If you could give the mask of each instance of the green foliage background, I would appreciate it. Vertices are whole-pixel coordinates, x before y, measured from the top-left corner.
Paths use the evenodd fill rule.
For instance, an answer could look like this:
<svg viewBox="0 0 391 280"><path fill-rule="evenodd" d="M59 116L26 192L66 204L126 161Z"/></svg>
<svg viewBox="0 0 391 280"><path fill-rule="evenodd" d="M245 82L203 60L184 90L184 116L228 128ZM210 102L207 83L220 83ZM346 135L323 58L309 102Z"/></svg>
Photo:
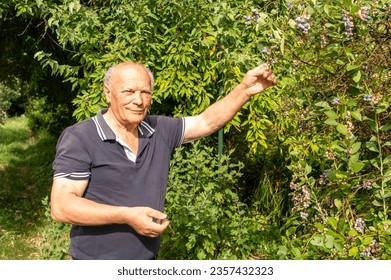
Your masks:
<svg viewBox="0 0 391 280"><path fill-rule="evenodd" d="M391 67L391 8L388 0L372 1L331 0L281 1L177 1L173 0L137 1L78 1L8 0L1 3L0 10L3 27L16 19L19 27L29 36L24 41L35 39L33 55L26 55L36 64L28 77L30 87L24 93L30 101L30 114L34 124L58 132L68 123L92 116L105 104L102 93L103 72L112 64L126 60L141 62L150 67L156 77L151 113L177 116L197 114L227 93L239 82L246 71L262 62L270 63L279 80L279 85L253 98L224 129L226 154L223 158L215 158L216 151L207 148L216 143L214 135L195 146L184 147L174 156L167 202L167 211L173 220L172 229L164 236L163 258L197 258L202 259L225 258L314 259L390 259L390 253L391 139L390 135ZM309 25L306 31L300 29L298 17ZM43 83L50 74L54 77L51 83ZM17 69L14 76L22 77ZM363 17L367 11L371 19Z"/></svg>

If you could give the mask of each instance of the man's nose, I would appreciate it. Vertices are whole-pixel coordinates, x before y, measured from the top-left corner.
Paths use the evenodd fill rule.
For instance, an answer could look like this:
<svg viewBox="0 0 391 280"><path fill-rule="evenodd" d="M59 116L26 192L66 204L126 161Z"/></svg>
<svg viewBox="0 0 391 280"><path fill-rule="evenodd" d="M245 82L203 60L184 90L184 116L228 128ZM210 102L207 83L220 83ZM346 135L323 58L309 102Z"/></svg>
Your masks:
<svg viewBox="0 0 391 280"><path fill-rule="evenodd" d="M141 91L135 91L133 95L133 103L138 104L136 105L141 105L143 102Z"/></svg>

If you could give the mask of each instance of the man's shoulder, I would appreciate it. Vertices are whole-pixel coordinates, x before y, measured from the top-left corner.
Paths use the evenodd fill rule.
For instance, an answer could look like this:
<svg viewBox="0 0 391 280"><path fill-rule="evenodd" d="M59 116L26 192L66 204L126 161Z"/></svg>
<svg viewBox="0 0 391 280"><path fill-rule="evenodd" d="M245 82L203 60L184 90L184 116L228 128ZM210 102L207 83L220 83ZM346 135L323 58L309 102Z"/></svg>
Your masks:
<svg viewBox="0 0 391 280"><path fill-rule="evenodd" d="M155 135L160 139L166 142L168 146L172 149L181 145L183 141L185 126L184 117L170 117L159 115L152 115L146 117L144 121L149 126L153 129Z"/></svg>
<svg viewBox="0 0 391 280"><path fill-rule="evenodd" d="M183 118L181 117L174 117L159 115L147 115L143 121L144 122L151 126L155 128L156 126L161 125L173 123L181 122Z"/></svg>
<svg viewBox="0 0 391 280"><path fill-rule="evenodd" d="M95 125L92 117L87 119L83 120L65 128L63 132L63 134L69 132L73 134L81 135L85 135L90 133L94 131L95 129Z"/></svg>

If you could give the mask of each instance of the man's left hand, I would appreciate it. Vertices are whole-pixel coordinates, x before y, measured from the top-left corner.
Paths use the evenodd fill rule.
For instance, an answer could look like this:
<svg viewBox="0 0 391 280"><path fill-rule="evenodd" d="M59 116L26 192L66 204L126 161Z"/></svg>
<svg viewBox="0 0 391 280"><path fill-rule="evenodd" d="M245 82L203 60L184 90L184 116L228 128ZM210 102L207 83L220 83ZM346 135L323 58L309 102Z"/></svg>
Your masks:
<svg viewBox="0 0 391 280"><path fill-rule="evenodd" d="M257 94L263 91L269 87L277 84L276 78L271 69L269 65L263 64L253 69L248 71L242 80L241 85L246 93L250 96Z"/></svg>

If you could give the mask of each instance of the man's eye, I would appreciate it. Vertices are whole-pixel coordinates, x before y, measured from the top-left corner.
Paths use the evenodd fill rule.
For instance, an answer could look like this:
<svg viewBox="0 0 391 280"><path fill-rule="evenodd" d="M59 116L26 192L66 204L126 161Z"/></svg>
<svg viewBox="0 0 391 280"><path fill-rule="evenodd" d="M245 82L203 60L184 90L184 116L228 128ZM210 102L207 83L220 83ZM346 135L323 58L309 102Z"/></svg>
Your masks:
<svg viewBox="0 0 391 280"><path fill-rule="evenodd" d="M124 90L123 93L128 96L131 96L135 94L137 92L133 90ZM141 95L148 97L151 96L152 93L148 91L141 91Z"/></svg>

